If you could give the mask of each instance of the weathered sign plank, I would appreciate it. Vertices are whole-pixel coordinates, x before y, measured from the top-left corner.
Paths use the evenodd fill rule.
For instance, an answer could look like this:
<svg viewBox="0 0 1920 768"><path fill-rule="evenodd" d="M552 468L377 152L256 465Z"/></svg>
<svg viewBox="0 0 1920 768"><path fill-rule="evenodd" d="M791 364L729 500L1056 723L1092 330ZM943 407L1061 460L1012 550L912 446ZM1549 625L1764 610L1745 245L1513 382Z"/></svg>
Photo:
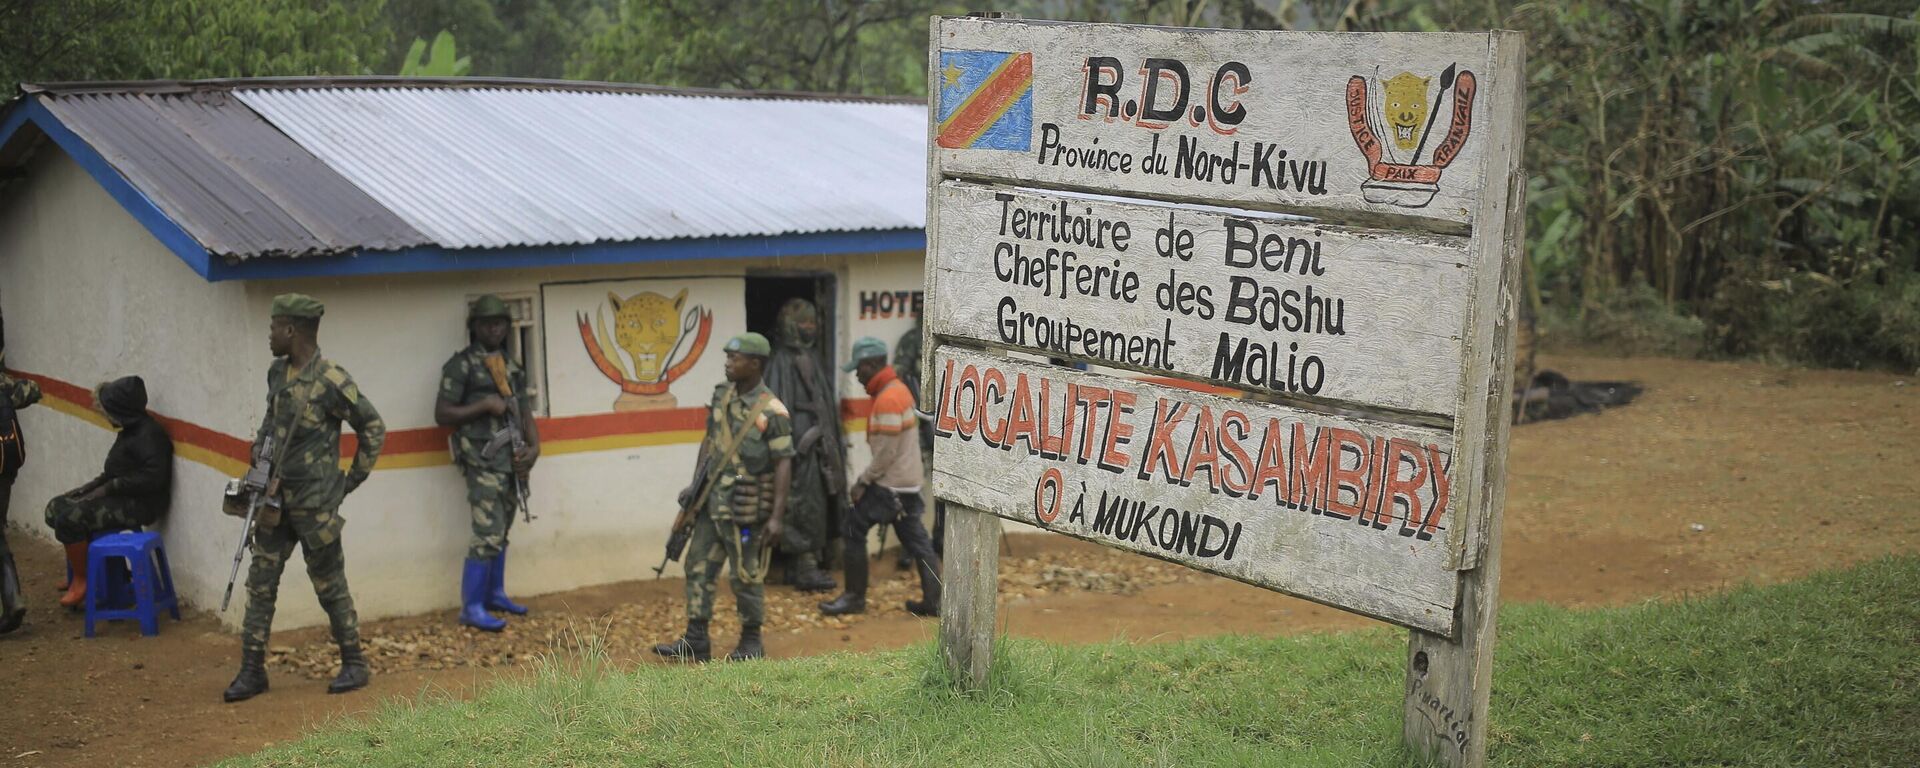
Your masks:
<svg viewBox="0 0 1920 768"><path fill-rule="evenodd" d="M932 158L938 176L965 177L1167 199L1224 202L1358 221L1412 220L1432 229L1460 232L1473 222L1485 164L1485 103L1492 73L1489 37L1476 34L1330 34L1178 29L952 18L937 21L932 83L937 109Z"/></svg>
<svg viewBox="0 0 1920 768"><path fill-rule="evenodd" d="M1459 406L1470 277L1467 242L1461 237L1341 229L1273 216L1190 206L1152 205L947 181L934 191L942 231L931 254L941 290L955 300L936 302L927 320L933 333L1155 374L1274 394L1452 417Z"/></svg>
<svg viewBox="0 0 1920 768"><path fill-rule="evenodd" d="M1452 438L1445 430L1335 417L965 351L948 345L938 352L934 492L970 507L1118 548L1135 551L1441 635L1451 632L1458 577L1449 560L1447 530L1456 523Z"/></svg>
<svg viewBox="0 0 1920 768"><path fill-rule="evenodd" d="M921 405L937 413L934 492L951 502L946 595L964 604L942 616L942 651L962 684L984 686L990 663L997 564L988 512L1323 602L1411 627L1403 716L1405 743L1454 767L1483 765L1496 612L1513 307L1523 216L1524 41L1516 34L1327 34L1181 29L983 19L935 19L929 31L928 331ZM1248 392L1244 400L1018 359L1057 357ZM1323 416L1327 404L1368 417ZM1275 216L1275 212L1313 215L1318 225Z"/></svg>

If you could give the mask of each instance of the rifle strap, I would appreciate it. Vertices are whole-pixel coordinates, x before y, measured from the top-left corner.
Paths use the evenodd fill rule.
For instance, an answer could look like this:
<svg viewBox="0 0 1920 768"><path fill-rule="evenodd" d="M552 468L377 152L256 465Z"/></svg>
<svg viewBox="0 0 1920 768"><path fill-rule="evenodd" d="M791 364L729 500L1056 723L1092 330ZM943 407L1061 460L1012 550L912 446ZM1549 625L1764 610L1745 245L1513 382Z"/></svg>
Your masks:
<svg viewBox="0 0 1920 768"><path fill-rule="evenodd" d="M306 366L292 376L277 383L270 383L270 398L267 422L268 435L272 436L272 431L276 426L279 398L296 381L320 361L320 356L316 353ZM280 440L275 456L271 457L268 487L273 487L280 474L283 462L292 443L293 432L298 420L296 416L294 422L287 424L287 433L284 439Z"/></svg>
<svg viewBox="0 0 1920 768"><path fill-rule="evenodd" d="M718 424L722 430L721 441L724 445L717 460L701 483L700 497L695 500L696 504L704 503L705 497L719 476L738 461L738 448L754 422L770 403L772 397L764 397L755 402L747 413L738 433L734 432L728 419L727 409L731 406L735 393L730 390L727 397L722 403L716 416Z"/></svg>

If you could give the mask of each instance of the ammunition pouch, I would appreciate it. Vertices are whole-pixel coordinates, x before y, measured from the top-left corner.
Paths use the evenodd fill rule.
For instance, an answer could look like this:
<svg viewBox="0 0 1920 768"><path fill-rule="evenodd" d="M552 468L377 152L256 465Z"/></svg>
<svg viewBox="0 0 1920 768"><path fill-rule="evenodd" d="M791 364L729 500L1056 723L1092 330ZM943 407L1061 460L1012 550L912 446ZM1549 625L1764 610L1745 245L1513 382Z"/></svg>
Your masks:
<svg viewBox="0 0 1920 768"><path fill-rule="evenodd" d="M271 504L262 504L255 514L255 530L270 529L278 526L282 517L282 509L277 501Z"/></svg>
<svg viewBox="0 0 1920 768"><path fill-rule="evenodd" d="M719 509L712 510L714 519L731 523L738 526L758 526L770 518L772 513L774 491L772 477L744 474L733 474L720 477L717 484L720 500Z"/></svg>

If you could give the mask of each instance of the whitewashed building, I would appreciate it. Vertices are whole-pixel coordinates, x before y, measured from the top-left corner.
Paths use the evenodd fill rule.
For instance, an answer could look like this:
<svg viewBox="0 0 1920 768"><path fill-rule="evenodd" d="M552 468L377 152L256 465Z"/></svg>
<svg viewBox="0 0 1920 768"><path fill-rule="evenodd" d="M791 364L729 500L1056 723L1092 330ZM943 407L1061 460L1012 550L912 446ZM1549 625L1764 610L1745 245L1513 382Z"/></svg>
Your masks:
<svg viewBox="0 0 1920 768"><path fill-rule="evenodd" d="M223 480L240 472L264 407L269 299L282 291L308 292L326 302L322 351L351 372L387 420L388 444L370 481L344 504L349 574L363 619L454 607L468 530L464 490L431 414L440 364L465 343L464 307L478 293L500 293L517 310L511 345L531 371L545 451L532 483L537 521L515 525L511 590L529 595L640 577L660 556L677 492L687 481L712 386L722 379L720 343L739 331L771 331L776 308L793 295L819 300L828 316L830 358L861 334L896 339L921 305L927 116L920 102L783 94L748 94L562 82L356 78L29 85L0 112L0 310L8 320L8 371L41 382L47 399L21 414L33 454L14 491L13 526L50 538L37 513L44 501L96 474L113 434L86 406L93 383L138 373L178 448L173 509L161 526L181 594L197 608L216 607L241 525L218 510ZM294 628L324 621L309 588L283 588L277 625ZM860 430L863 395L849 377L841 383L849 429ZM222 618L237 623L244 600Z"/></svg>

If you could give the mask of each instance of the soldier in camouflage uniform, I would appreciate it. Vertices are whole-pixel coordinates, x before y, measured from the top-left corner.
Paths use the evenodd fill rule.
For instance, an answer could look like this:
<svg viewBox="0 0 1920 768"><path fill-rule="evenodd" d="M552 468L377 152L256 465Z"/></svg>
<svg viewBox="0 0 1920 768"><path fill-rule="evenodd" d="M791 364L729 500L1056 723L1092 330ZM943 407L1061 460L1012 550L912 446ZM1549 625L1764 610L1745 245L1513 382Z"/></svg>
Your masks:
<svg viewBox="0 0 1920 768"><path fill-rule="evenodd" d="M284 294L274 298L268 343L276 358L268 372L268 407L253 448L257 455L262 447L260 437L272 436L275 462L271 487L280 502L279 509L262 506L252 531L252 555L246 583L248 598L242 629L242 661L239 673L223 695L227 702L246 700L268 689L264 660L281 577L289 555L297 545L302 549L307 570L341 653L342 669L328 687L329 694L364 688L371 675L360 645L357 616L346 578L341 533L345 522L338 510L343 498L367 480L385 440L385 426L373 404L361 393L346 370L321 356L316 337L324 306L318 301L302 294ZM341 421L351 424L358 438L358 448L348 473L339 471Z"/></svg>
<svg viewBox="0 0 1920 768"><path fill-rule="evenodd" d="M4 367L0 367L0 634L11 632L20 626L26 616L26 606L17 571L6 537L11 491L21 463L25 457L25 446L14 411L34 405L42 396L39 386L34 381L12 378L5 374ZM0 325L0 364L5 362L4 328Z"/></svg>
<svg viewBox="0 0 1920 768"><path fill-rule="evenodd" d="M832 591L838 584L821 569L840 521L838 512L846 508L846 468L839 402L832 375L826 371L817 347L819 316L813 302L794 297L781 308L774 345L765 376L766 385L791 411L796 444L793 477L779 550L791 558L787 567L788 581L802 592Z"/></svg>
<svg viewBox="0 0 1920 768"><path fill-rule="evenodd" d="M708 624L712 614L716 580L723 565L732 564L730 584L742 622L741 641L728 658L736 661L764 657L761 630L765 614L763 581L769 546L781 536L794 453L792 427L788 409L762 382L771 345L762 334L748 333L732 338L725 347L727 383L716 386L693 484L681 494L682 507L691 511L691 539L685 555L688 623L683 637L654 647L655 654L684 661L706 661L711 657Z"/></svg>
<svg viewBox="0 0 1920 768"><path fill-rule="evenodd" d="M472 534L463 572L461 624L496 633L507 624L488 610L524 616L528 609L510 600L504 590L504 567L508 535L519 504L515 483L525 483L539 452L537 427L531 418L520 419L526 447L517 455L505 444L491 457L483 456L483 447L508 425L509 406L486 365L489 357L500 356L517 414L530 414L525 370L504 353L504 345L511 328L511 312L500 298L489 293L471 304L468 322L471 345L451 357L442 368L435 411L437 424L455 429L451 439L453 459L465 478L471 514Z"/></svg>

